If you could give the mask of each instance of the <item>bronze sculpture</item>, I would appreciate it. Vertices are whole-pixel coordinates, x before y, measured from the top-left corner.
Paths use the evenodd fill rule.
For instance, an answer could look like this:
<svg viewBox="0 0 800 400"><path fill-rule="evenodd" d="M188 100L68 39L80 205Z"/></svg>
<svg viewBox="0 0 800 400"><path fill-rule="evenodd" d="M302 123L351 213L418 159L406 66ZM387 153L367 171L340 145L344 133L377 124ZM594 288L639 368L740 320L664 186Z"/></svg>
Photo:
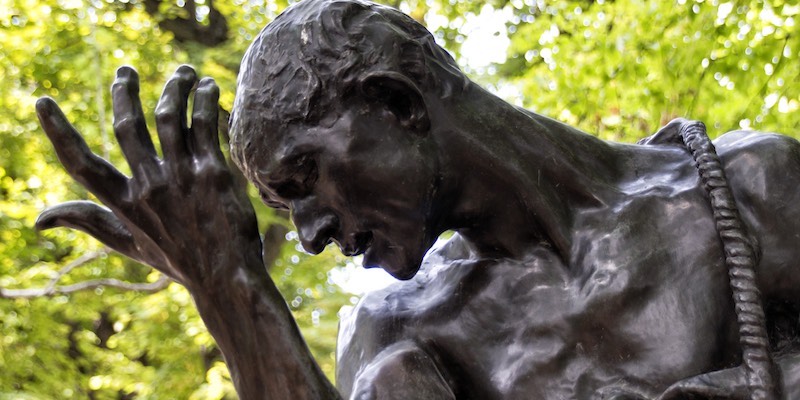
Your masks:
<svg viewBox="0 0 800 400"><path fill-rule="evenodd" d="M742 368L735 310L715 219L690 153L675 143L691 124L671 123L643 145L607 143L553 120L508 105L469 81L423 27L395 10L358 1L301 1L265 28L244 57L231 124L233 157L270 206L290 208L304 247L313 254L334 240L346 254L365 254L365 264L382 267L404 281L366 297L341 328L337 382L341 395L352 398L577 399L608 398L744 398L753 388ZM115 132L133 173L130 179L92 153L49 98L37 103L40 119L66 170L110 208L86 202L66 203L43 212L38 227L66 226L85 230L116 250L153 266L189 288L209 329L217 340L242 398L338 398L338 394L314 364L287 309L260 263L261 246L250 205L226 168L216 135L218 89L208 78L197 83L191 128L185 119L187 100L197 80L192 69L182 66L167 84L155 115L164 158L156 156L137 96L138 79L133 69L121 68L113 88ZM715 142L750 236L741 240L760 258L755 276L764 300L771 354L781 368L771 372L778 382L753 398L800 397L800 355L798 351L798 278L791 261L797 259L798 197L793 183L800 179L800 145L783 136L733 131ZM425 255L440 233L451 228L459 235Z"/></svg>

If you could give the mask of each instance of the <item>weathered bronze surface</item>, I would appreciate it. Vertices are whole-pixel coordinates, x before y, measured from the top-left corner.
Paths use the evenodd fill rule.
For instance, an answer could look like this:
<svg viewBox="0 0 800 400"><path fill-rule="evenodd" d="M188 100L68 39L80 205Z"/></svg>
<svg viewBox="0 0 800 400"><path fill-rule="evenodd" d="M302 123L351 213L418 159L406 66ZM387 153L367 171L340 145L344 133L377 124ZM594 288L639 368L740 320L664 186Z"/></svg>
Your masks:
<svg viewBox="0 0 800 400"><path fill-rule="evenodd" d="M156 268L187 287L223 353L243 399L603 399L800 399L800 275L797 264L800 259L800 143L783 135L733 131L714 141L721 165L698 124L677 119L640 144L608 143L564 124L505 103L468 80L423 27L396 10L359 1L307 0L292 6L264 29L244 56L231 123L231 155L270 206L289 208L304 248L316 254L333 240L348 255L364 254L365 266L383 268L402 281L366 296L340 326L336 390L315 365L288 310L261 263L261 246L251 205L227 167L217 139L217 87L210 78L198 82L193 70L182 66L168 82L155 114L164 157L158 157L144 121L135 71L122 67L113 86L115 133L134 174L129 178L90 151L51 99L36 104L40 120L67 171L108 207L86 202L67 203L45 210L36 224L41 228L64 226L86 231L116 250ZM191 128L185 119L188 98L196 83ZM438 236L448 229L458 232L448 242L431 249Z"/></svg>

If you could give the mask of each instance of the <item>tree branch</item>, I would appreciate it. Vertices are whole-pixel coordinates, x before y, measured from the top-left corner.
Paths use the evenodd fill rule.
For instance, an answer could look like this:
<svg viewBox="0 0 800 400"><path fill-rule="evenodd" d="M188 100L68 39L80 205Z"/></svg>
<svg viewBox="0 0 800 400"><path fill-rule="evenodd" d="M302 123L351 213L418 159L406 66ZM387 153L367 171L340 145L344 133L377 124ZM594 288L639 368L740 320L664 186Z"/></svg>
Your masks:
<svg viewBox="0 0 800 400"><path fill-rule="evenodd" d="M45 288L46 291L53 291L61 278L66 275L74 269L83 265L100 257L108 254L107 250L104 249L99 251L87 253L79 257L66 265L59 270L54 277L50 280Z"/></svg>
<svg viewBox="0 0 800 400"><path fill-rule="evenodd" d="M214 47L223 43L228 39L228 35L229 29L227 19L215 8L212 0L207 0L207 5L209 12L207 17L208 21L207 26L198 21L197 9L194 0L187 0L182 8L188 14L188 18L180 17L163 17L159 11L162 0L145 0L144 4L146 12L157 19L160 28L173 33L175 40L182 43L189 42L193 42L198 43L207 47Z"/></svg>
<svg viewBox="0 0 800 400"><path fill-rule="evenodd" d="M778 60L773 69L773 73L768 76L759 90L749 101L746 107L744 108L735 122L737 124L746 116L748 111L757 99L761 100L763 103L766 92L769 88L769 84L773 77L777 75L783 64L784 59L783 54L788 46L791 35L787 35L784 40L784 44L778 56ZM738 126L733 126L735 130Z"/></svg>
<svg viewBox="0 0 800 400"><path fill-rule="evenodd" d="M70 285L60 286L56 286L51 289L45 288L19 289L0 289L0 298L24 298L49 297L61 294L65 294L102 287L111 287L124 290L154 293L163 290L169 285L170 281L167 276L161 275L157 281L149 283L135 283L123 281L112 278L107 278L85 281Z"/></svg>
<svg viewBox="0 0 800 400"><path fill-rule="evenodd" d="M169 285L170 281L167 276L162 275L155 282L147 283L136 283L123 281L112 278L105 278L80 282L71 285L57 286L58 283L63 277L76 268L107 254L108 250L104 249L99 251L85 254L62 267L48 283L45 287L39 288L13 289L0 288L0 298L24 298L47 297L103 287L111 287L125 290L149 292L156 292L164 289Z"/></svg>

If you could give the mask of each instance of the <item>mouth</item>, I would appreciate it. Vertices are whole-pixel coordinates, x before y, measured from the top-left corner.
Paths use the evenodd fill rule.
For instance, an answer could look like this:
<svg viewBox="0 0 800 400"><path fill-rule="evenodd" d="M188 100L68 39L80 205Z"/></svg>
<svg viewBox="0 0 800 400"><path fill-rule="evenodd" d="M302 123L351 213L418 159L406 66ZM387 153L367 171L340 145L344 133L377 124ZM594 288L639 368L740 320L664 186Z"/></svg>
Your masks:
<svg viewBox="0 0 800 400"><path fill-rule="evenodd" d="M343 254L346 256L357 256L363 254L368 250L371 245L373 241L373 235L371 231L364 232L359 232L354 234L351 241L347 241L349 242L341 249Z"/></svg>

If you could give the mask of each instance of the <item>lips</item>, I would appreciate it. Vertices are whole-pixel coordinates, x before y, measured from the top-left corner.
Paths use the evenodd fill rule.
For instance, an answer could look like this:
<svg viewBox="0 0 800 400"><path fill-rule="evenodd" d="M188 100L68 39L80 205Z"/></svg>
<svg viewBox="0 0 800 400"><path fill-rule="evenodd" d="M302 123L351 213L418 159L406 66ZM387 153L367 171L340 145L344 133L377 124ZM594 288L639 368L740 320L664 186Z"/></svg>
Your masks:
<svg viewBox="0 0 800 400"><path fill-rule="evenodd" d="M382 266L379 257L374 248L370 247L364 253L364 258L362 262L362 266L367 269L374 268L381 268Z"/></svg>
<svg viewBox="0 0 800 400"><path fill-rule="evenodd" d="M352 235L352 240L349 240L341 249L342 253L347 256L357 256L365 253L369 248L373 240L373 236L372 232L369 231L365 232L358 232Z"/></svg>

